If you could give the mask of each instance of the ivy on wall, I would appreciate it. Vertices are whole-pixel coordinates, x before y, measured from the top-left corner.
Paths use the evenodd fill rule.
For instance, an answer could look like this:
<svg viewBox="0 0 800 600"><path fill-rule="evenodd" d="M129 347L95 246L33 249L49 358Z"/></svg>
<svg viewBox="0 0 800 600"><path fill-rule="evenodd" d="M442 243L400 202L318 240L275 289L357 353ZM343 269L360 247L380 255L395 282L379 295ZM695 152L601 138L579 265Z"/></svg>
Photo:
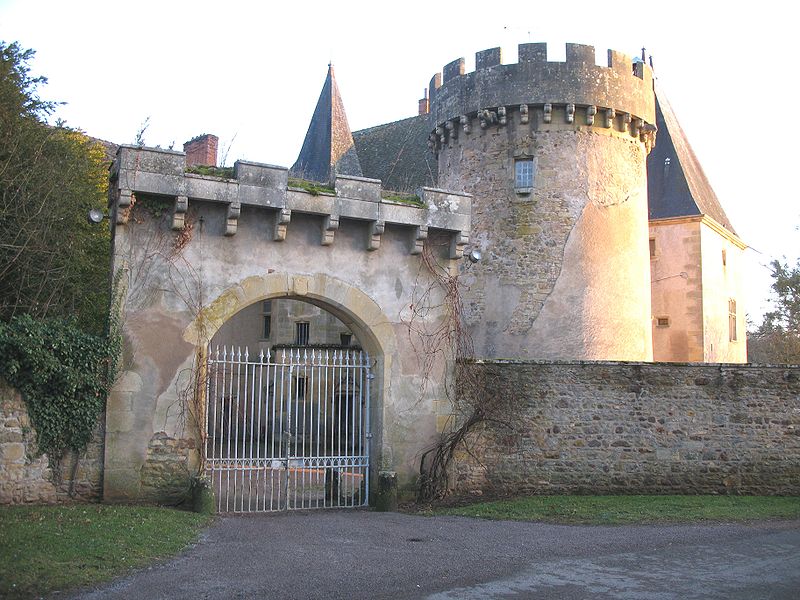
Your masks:
<svg viewBox="0 0 800 600"><path fill-rule="evenodd" d="M57 319L36 320L27 314L0 323L0 376L21 393L37 436L37 449L56 461L69 449L80 453L87 445L103 408L113 379L119 342L116 335L103 337L87 333L79 328L74 321Z"/></svg>

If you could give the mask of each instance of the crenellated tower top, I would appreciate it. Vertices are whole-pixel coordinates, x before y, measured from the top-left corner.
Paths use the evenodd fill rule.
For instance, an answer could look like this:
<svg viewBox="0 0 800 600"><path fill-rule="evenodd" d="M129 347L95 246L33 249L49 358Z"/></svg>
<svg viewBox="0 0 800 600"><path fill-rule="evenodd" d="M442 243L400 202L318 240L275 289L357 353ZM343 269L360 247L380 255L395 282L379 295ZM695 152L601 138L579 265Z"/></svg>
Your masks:
<svg viewBox="0 0 800 600"><path fill-rule="evenodd" d="M607 66L596 65L594 46L566 43L566 62L547 61L547 45L543 43L520 44L518 63L503 65L500 47L476 52L475 71L466 74L463 57L451 62L431 79L429 89L431 120L435 126L430 145L435 152L452 137L457 137L459 127L469 134L472 119L480 119L481 128L493 123L503 125L509 114L518 110L522 122L527 123L532 119L550 124L555 110L566 122L626 131L650 145L655 121L655 106L652 71L644 62L613 50L608 51Z"/></svg>

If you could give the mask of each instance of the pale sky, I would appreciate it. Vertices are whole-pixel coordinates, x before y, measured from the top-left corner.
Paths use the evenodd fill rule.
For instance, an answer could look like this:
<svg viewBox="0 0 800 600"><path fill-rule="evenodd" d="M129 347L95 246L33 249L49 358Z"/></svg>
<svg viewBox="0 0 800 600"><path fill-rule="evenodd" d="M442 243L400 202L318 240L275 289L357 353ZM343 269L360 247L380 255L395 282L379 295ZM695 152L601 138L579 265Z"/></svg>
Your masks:
<svg viewBox="0 0 800 600"><path fill-rule="evenodd" d="M93 1L0 0L0 39L34 49L33 71L50 79L41 91L43 98L67 102L55 115L95 137L130 144L147 117L146 145L181 148L183 142L203 132L216 134L228 166L239 158L291 167L297 155L331 60L352 130L413 116L431 76L449 62L463 55L472 71L475 51L502 45L504 63L515 62L518 42L548 42L549 60L564 60L564 42L594 44L602 60L608 47L636 56L644 45L653 57L655 73L725 210L742 239L759 252L748 251L748 313L757 318L763 311L771 279L763 264L785 255L793 262L800 252L800 221L793 132L780 124L798 119L794 18L786 13L788 3L769 0L757 3L673 0L669 2L544 2L538 1L491 3L410 0L389 3L376 1L228 2L145 0L134 2Z"/></svg>

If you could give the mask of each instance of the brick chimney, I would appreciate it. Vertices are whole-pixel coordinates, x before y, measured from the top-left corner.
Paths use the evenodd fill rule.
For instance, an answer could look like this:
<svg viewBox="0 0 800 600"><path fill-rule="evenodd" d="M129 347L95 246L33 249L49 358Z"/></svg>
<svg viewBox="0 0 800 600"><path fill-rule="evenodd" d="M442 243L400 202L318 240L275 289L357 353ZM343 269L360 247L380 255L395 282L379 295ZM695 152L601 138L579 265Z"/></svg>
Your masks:
<svg viewBox="0 0 800 600"><path fill-rule="evenodd" d="M186 166L189 167L198 165L205 166L216 166L217 162L218 136L210 134L202 134L183 144L183 149L186 155Z"/></svg>
<svg viewBox="0 0 800 600"><path fill-rule="evenodd" d="M429 112L429 104L428 91L426 87L424 90L424 97L419 100L419 115L428 114Z"/></svg>

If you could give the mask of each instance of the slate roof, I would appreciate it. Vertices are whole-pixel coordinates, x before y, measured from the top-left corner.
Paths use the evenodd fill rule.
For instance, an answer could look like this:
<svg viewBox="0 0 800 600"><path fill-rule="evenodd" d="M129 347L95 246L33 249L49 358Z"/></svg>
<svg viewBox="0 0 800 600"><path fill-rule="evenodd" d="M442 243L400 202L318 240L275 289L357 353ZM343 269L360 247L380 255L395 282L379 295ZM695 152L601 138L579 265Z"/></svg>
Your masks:
<svg viewBox="0 0 800 600"><path fill-rule="evenodd" d="M297 160L291 169L291 174L311 180L326 183L332 181L334 173L345 175L362 176L362 169L357 155L341 97L334 76L333 66L329 65L328 72L301 150Z"/></svg>
<svg viewBox="0 0 800 600"><path fill-rule="evenodd" d="M733 234L736 233L707 178L670 105L657 85L656 87L656 124L658 129L655 146L647 158L649 219L656 219L700 215L708 215Z"/></svg>
<svg viewBox="0 0 800 600"><path fill-rule="evenodd" d="M384 188L399 191L413 191L422 186L435 186L438 178L438 165L436 159L427 147L427 140L431 130L429 115L425 114L354 132L353 136L356 148L365 176L381 180Z"/></svg>

